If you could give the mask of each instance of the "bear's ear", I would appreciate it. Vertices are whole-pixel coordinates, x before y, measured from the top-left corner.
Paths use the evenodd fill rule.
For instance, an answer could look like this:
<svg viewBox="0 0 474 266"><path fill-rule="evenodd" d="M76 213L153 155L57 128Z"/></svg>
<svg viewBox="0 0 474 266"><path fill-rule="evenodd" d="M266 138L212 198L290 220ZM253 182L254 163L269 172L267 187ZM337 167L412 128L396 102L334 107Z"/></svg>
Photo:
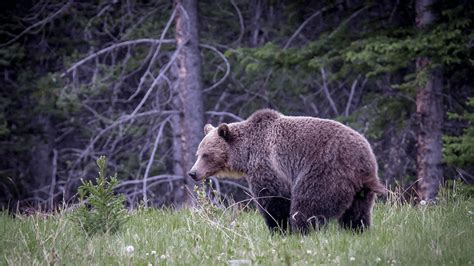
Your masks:
<svg viewBox="0 0 474 266"><path fill-rule="evenodd" d="M206 135L213 129L215 128L210 124L206 124L204 127L204 134Z"/></svg>
<svg viewBox="0 0 474 266"><path fill-rule="evenodd" d="M230 132L229 128L227 124L223 123L218 126L218 135L224 139L224 140L228 141L230 138Z"/></svg>

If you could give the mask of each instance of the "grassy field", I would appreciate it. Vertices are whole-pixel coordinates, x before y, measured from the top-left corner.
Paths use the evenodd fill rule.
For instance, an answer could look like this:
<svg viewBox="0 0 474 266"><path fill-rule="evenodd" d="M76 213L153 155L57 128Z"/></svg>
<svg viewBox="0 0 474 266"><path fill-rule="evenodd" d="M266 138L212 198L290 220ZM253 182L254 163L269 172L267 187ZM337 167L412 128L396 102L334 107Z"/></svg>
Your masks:
<svg viewBox="0 0 474 266"><path fill-rule="evenodd" d="M472 199L450 196L448 200L442 200L436 205L414 206L391 203L377 203L374 212L374 220L372 229L362 234L357 234L341 229L334 222L321 231L314 232L307 236L270 234L265 226L263 221L255 211L243 211L232 208L223 211L208 207L192 210L187 209L179 211L144 209L133 212L130 219L119 232L113 235L99 235L89 238L68 218L69 214L41 215L13 218L4 214L0 216L0 264L19 265L50 264L83 265L108 265L113 264L152 265L256 265L307 265L326 264L365 265L474 265L474 203Z"/></svg>

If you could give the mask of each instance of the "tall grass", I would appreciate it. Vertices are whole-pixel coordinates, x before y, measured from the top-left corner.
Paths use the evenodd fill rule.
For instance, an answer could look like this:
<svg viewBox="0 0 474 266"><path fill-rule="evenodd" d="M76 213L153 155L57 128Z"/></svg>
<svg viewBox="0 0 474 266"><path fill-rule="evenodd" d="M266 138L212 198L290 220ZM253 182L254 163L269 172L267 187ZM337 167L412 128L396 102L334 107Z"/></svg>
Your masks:
<svg viewBox="0 0 474 266"><path fill-rule="evenodd" d="M5 214L0 215L0 264L21 265L47 264L88 265L104 264L161 265L226 265L250 264L269 265L341 264L368 265L442 265L446 264L467 265L474 263L474 204L472 199L452 194L441 199L436 205L414 206L399 203L395 200L385 203L377 203L374 212L373 228L361 234L339 228L334 221L321 231L313 232L307 236L271 234L256 211L243 211L233 208L223 210L206 208L184 209L179 211L148 209L137 210L119 232L88 237L67 217L71 214L63 212L52 216L40 215L14 218Z"/></svg>

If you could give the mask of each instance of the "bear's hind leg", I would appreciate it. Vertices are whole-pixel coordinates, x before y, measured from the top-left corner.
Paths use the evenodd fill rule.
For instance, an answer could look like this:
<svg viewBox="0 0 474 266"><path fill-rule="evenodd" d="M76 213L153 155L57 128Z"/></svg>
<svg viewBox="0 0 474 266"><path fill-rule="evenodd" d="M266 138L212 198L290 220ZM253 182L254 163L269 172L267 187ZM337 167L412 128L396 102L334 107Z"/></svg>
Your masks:
<svg viewBox="0 0 474 266"><path fill-rule="evenodd" d="M292 200L290 214L291 231L306 234L312 229L319 229L326 225L329 219L339 217L351 205L354 192L352 188L348 186L334 173L327 174L323 177L313 176L305 176L298 180L292 191Z"/></svg>
<svg viewBox="0 0 474 266"><path fill-rule="evenodd" d="M369 228L371 224L371 216L372 210L374 203L376 194L372 190L371 192L368 188L364 188L355 194L354 199L350 207L344 213L339 219L339 224L346 229L350 229L361 232L365 229Z"/></svg>

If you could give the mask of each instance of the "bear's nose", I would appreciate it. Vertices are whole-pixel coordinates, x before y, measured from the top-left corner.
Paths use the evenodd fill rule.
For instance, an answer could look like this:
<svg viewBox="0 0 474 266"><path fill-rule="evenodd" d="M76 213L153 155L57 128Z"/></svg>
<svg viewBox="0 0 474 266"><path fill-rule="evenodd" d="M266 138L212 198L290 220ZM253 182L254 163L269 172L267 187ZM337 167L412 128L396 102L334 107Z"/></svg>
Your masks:
<svg viewBox="0 0 474 266"><path fill-rule="evenodd" d="M189 170L188 175L195 180L197 179L196 171L190 171Z"/></svg>

